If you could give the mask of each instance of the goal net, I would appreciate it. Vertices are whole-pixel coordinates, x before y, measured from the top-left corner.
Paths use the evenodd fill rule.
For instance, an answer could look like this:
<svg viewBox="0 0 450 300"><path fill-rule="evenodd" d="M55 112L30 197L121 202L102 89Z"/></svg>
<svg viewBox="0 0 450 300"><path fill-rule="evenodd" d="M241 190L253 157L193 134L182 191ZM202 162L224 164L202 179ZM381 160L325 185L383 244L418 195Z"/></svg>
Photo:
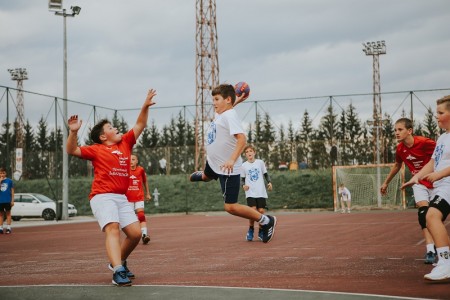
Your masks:
<svg viewBox="0 0 450 300"><path fill-rule="evenodd" d="M405 192L399 188L404 182L405 174L405 170L403 166L399 172L394 177L389 184L386 195L381 195L380 188L391 169L394 164L380 164L378 165L365 165L343 166L333 166L333 193L334 207L335 211L342 209L338 191L340 184L343 183L349 190L351 194L351 205L352 209L360 210L380 208L393 209L406 208Z"/></svg>

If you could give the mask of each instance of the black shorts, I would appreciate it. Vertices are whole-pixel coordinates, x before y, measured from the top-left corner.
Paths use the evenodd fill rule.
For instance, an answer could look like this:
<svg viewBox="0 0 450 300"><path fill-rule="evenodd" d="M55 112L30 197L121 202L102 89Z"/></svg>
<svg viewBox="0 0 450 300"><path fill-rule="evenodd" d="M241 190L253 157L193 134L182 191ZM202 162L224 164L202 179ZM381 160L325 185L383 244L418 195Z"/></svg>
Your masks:
<svg viewBox="0 0 450 300"><path fill-rule="evenodd" d="M238 199L240 187L240 175L223 175L215 173L211 168L207 161L204 172L204 175L211 179L215 180L219 179L224 200L225 203L230 204L234 204L238 202Z"/></svg>
<svg viewBox="0 0 450 300"><path fill-rule="evenodd" d="M2 212L7 211L5 212L11 211L11 203L0 203L0 212Z"/></svg>
<svg viewBox="0 0 450 300"><path fill-rule="evenodd" d="M265 209L266 207L266 198L257 198L249 197L245 200L247 200L247 205L251 207L255 207L258 209Z"/></svg>
<svg viewBox="0 0 450 300"><path fill-rule="evenodd" d="M445 221L450 212L450 204L443 198L439 196L435 196L430 202L429 207L433 207L439 210L443 215L442 221Z"/></svg>

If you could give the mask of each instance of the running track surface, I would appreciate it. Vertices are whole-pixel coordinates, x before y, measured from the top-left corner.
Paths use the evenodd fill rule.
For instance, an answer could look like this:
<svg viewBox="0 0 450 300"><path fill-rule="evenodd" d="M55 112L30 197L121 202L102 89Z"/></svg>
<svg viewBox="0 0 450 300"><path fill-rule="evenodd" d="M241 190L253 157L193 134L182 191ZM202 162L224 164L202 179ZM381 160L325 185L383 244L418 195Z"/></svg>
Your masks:
<svg viewBox="0 0 450 300"><path fill-rule="evenodd" d="M192 297L188 289L192 287L216 287L255 288L242 290L241 294L250 293L261 299L269 299L271 290L265 290L266 298L257 294L265 289L321 291L340 292L322 299L357 299L346 293L368 294L435 299L450 299L450 282L432 283L425 281L422 277L433 268L423 262L425 247L415 210L397 211L354 212L347 214L329 212L295 213L273 213L278 219L275 237L268 245L258 241L248 242L244 238L248 227L247 220L225 214L172 215L147 216L151 242L147 245L139 244L128 260L128 266L136 275L131 288L117 288L110 286L112 274L107 268L108 263L105 250L105 237L95 221L83 222L39 222L52 225L22 227L27 221L13 222L13 234L0 236L0 293L15 293L13 287L19 286L30 293L30 299L38 299L37 295L42 292L38 287L46 286L52 295L73 295L75 299L82 295L94 295L89 291L93 288L113 290L115 295L133 292L138 294L145 286L160 296L167 293L172 295L155 299L218 299L221 293L230 289L212 289ZM157 293L160 286L172 286L169 291ZM321 299L316 293L312 298L302 295L302 299ZM69 286L70 292L64 292L64 286ZM241 299L231 297L229 292L225 299ZM276 296L281 299L291 299L287 296ZM181 294L173 295L178 289ZM298 293L292 299L299 298ZM241 298L252 299L247 296Z"/></svg>

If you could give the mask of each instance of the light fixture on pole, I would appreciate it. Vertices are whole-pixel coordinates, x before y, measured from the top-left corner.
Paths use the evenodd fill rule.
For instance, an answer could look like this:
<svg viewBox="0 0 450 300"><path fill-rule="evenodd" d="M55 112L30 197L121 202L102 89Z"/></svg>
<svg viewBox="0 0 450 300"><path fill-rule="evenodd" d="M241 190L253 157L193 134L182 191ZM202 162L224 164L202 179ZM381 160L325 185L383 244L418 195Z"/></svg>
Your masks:
<svg viewBox="0 0 450 300"><path fill-rule="evenodd" d="M49 0L49 10L56 13L54 14L63 17L63 41L64 46L63 55L63 101L63 128L62 132L63 138L62 144L63 162L63 170L62 181L63 185L62 190L62 211L60 215L62 220L68 220L68 182L69 178L68 173L68 155L65 149L67 142L68 134L66 126L68 118L67 105L67 44L66 21L66 17L74 17L80 13L82 7L76 6L70 7L71 13L67 13L66 10L62 6L62 0Z"/></svg>
<svg viewBox="0 0 450 300"><path fill-rule="evenodd" d="M382 122L381 118L382 116L381 105L380 82L379 59L379 55L386 54L386 45L384 39L383 41L371 42L363 43L363 52L368 56L373 56L373 121L368 121L367 123L375 128L375 131L373 132L374 138L374 156L376 157L377 171L377 196L378 207L381 207L381 197L380 188L381 184L380 173L380 140L382 133Z"/></svg>
<svg viewBox="0 0 450 300"><path fill-rule="evenodd" d="M16 140L15 161L13 176L15 180L19 180L22 176L25 164L24 163L25 142L24 141L24 107L23 84L23 80L28 80L28 74L26 68L17 68L13 69L7 69L11 76L12 81L17 81L17 115L15 125Z"/></svg>

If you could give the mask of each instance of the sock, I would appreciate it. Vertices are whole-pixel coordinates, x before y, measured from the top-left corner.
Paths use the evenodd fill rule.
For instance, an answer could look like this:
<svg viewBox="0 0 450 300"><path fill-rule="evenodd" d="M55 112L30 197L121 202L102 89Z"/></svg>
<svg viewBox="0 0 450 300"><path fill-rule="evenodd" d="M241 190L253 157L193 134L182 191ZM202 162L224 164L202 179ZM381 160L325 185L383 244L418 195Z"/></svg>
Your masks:
<svg viewBox="0 0 450 300"><path fill-rule="evenodd" d="M113 270L115 272L122 267L122 265L118 265L114 267Z"/></svg>
<svg viewBox="0 0 450 300"><path fill-rule="evenodd" d="M7 229L11 230L11 226L9 225L7 225Z"/></svg>
<svg viewBox="0 0 450 300"><path fill-rule="evenodd" d="M442 247L436 248L437 254L438 254L439 262L440 263L450 264L450 253L449 246L444 246L446 247Z"/></svg>
<svg viewBox="0 0 450 300"><path fill-rule="evenodd" d="M141 228L141 231L142 235L147 235L147 228Z"/></svg>
<svg viewBox="0 0 450 300"><path fill-rule="evenodd" d="M428 244L426 245L427 253L429 252L431 252L435 253L435 245L433 244Z"/></svg>
<svg viewBox="0 0 450 300"><path fill-rule="evenodd" d="M269 220L268 216L264 215L261 215L261 217L259 221L258 222L262 225L267 225L269 223L270 219Z"/></svg>

